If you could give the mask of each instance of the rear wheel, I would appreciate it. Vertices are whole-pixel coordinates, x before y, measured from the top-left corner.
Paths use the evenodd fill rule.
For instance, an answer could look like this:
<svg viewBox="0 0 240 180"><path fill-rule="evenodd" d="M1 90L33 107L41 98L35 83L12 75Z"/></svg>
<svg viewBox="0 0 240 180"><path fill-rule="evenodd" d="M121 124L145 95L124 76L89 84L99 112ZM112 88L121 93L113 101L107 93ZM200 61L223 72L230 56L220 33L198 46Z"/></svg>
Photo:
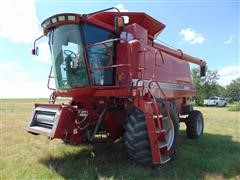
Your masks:
<svg viewBox="0 0 240 180"><path fill-rule="evenodd" d="M149 141L146 121L144 113L135 107L135 109L134 107L126 120L125 128L125 132L123 137L126 150L130 158L138 163L142 165L150 165L152 162L152 158L150 145ZM170 159L174 156L178 138L178 118L173 108L170 108L171 120L172 126L173 124L173 129L170 130L166 136L166 140L168 145L168 149L170 154ZM163 117L163 123L164 129L168 130L170 126L168 122L168 119L166 115L167 114L166 112L162 114L164 115L165 113L165 117ZM166 109L162 106L162 110Z"/></svg>
<svg viewBox="0 0 240 180"><path fill-rule="evenodd" d="M186 122L187 130L186 128L187 136L188 138L195 139L201 137L203 133L204 127L204 120L201 112L195 110L191 112L188 117Z"/></svg>

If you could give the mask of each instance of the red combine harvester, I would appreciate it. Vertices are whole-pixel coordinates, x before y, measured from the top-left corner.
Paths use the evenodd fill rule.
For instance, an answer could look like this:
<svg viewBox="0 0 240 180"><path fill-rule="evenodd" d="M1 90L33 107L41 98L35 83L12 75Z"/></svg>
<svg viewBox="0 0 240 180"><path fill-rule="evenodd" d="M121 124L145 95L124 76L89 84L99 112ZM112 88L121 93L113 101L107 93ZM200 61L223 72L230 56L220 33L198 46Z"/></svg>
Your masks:
<svg viewBox="0 0 240 180"><path fill-rule="evenodd" d="M70 13L58 14L50 17L43 22L44 35L48 37L52 58L52 65L47 86L53 90L49 103L36 105L27 129L28 133L46 135L51 139L58 138L69 144L77 144L87 142L94 142L103 134L106 139L114 141L121 137L129 157L141 165L158 164L163 164L169 161L174 156L177 144L179 132L179 122L185 122L187 127L186 131L189 138L199 138L203 133L204 124L202 113L193 109L187 102L188 97L195 96L196 90L192 81L189 63L193 63L201 66L201 76L205 76L205 67L206 63L202 60L183 53L181 50L168 47L154 41L155 39L166 26L143 12L108 12L115 7L84 15ZM71 97L71 102L58 104L54 102L57 97ZM49 87L50 79L55 79L56 89ZM36 40L34 44L33 54L37 54ZM129 22L124 22L126 18ZM54 77L51 75L53 70Z"/></svg>

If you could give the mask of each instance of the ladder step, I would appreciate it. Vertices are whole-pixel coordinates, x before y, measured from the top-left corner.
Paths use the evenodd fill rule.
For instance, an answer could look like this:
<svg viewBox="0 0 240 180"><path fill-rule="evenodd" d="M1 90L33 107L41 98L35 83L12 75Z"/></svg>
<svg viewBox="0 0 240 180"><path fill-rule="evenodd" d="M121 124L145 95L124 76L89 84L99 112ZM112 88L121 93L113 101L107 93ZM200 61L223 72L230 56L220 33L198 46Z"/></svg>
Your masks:
<svg viewBox="0 0 240 180"><path fill-rule="evenodd" d="M156 133L166 133L166 131L164 129L156 128Z"/></svg>
<svg viewBox="0 0 240 180"><path fill-rule="evenodd" d="M154 102L149 101L145 102L148 104L152 104Z"/></svg>
<svg viewBox="0 0 240 180"><path fill-rule="evenodd" d="M164 115L153 115L154 120L155 119L164 117L162 116Z"/></svg>
<svg viewBox="0 0 240 180"><path fill-rule="evenodd" d="M171 158L170 157L165 155L161 155L161 164L164 164L171 160Z"/></svg>
<svg viewBox="0 0 240 180"><path fill-rule="evenodd" d="M158 147L161 148L167 147L167 143L162 141L159 141L158 143Z"/></svg>

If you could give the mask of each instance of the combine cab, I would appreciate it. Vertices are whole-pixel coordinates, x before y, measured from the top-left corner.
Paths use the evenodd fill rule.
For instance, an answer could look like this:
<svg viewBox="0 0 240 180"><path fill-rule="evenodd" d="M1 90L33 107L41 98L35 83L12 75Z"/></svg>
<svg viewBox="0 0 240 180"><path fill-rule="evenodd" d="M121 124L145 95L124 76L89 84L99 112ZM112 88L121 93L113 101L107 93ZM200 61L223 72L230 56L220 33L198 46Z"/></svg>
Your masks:
<svg viewBox="0 0 240 180"><path fill-rule="evenodd" d="M192 106L188 104L187 99L195 95L196 91L191 78L189 63L199 64L201 71L201 76L205 76L205 67L206 63L202 60L183 53L181 50L173 49L156 42L155 39L166 26L143 12L105 12L115 8L110 8L97 12L83 15L70 13L58 14L50 17L42 23L44 33L49 39L49 44L52 56L52 67L49 77L48 88L54 90L48 104L35 104L35 108L27 129L28 133L45 135L52 139L58 138L69 144L76 144L98 140L100 136L112 141L122 138L124 144L129 157L141 165L158 164L163 164L169 161L174 156L178 139L179 122L185 122L187 126L187 137L192 138L199 138L203 133L203 117L201 112L193 110ZM67 97L72 99L69 103L55 104L56 97ZM56 89L49 87L50 80L55 80ZM39 37L34 44L33 54L38 54L36 44ZM123 22L127 16L128 22Z"/></svg>

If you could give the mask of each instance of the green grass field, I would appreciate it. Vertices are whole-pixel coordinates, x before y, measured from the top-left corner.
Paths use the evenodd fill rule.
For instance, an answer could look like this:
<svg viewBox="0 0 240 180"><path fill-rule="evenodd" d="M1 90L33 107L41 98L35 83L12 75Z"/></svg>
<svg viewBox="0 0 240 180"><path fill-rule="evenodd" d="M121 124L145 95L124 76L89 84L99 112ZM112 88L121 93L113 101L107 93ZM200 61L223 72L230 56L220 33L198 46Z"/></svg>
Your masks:
<svg viewBox="0 0 240 180"><path fill-rule="evenodd" d="M154 168L145 168L135 165L132 161L128 160L121 143L111 144L101 144L72 146L63 144L61 140L49 140L43 136L34 136L26 132L26 128L31 114L34 102L45 101L41 99L37 100L28 99L16 100L1 100L0 119L1 124L0 131L1 152L0 163L0 179L98 179L194 179L240 179L240 112L232 112L227 110L227 108L203 107L197 109L203 112L205 119L205 133L203 137L197 140L191 140L186 138L185 129L185 125L181 123L180 132L180 139L176 159L165 165Z"/></svg>

